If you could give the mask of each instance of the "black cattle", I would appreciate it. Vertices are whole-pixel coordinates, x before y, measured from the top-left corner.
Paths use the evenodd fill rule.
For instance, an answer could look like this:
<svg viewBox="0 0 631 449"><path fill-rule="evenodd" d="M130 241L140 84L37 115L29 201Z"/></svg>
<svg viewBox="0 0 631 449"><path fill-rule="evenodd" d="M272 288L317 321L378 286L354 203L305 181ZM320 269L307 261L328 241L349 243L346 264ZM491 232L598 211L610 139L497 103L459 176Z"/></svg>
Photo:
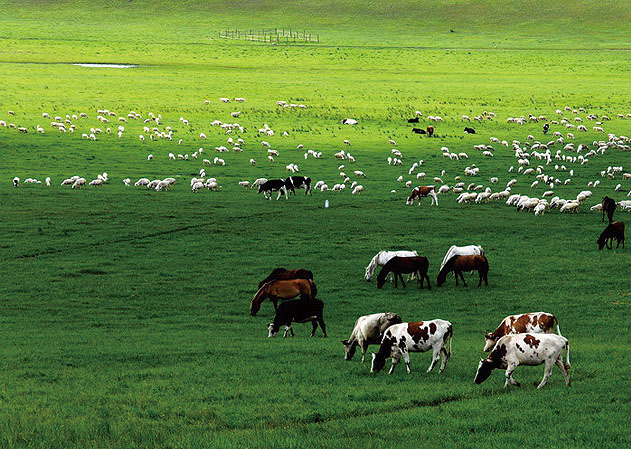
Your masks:
<svg viewBox="0 0 631 449"><path fill-rule="evenodd" d="M610 223L613 221L613 215L617 207L617 204L614 199L605 196L601 202L602 208L602 222L604 222L605 211L606 212Z"/></svg>
<svg viewBox="0 0 631 449"><path fill-rule="evenodd" d="M276 336L281 326L285 326L284 338L290 331L292 338L294 334L292 326L292 322L304 323L311 320L313 327L312 332L310 336L314 336L319 323L325 338L326 334L325 324L323 318L323 310L324 304L322 301L315 299L308 300L304 299L297 300L291 300L283 302L278 306L273 322L268 325L269 332L268 337L272 337Z"/></svg>
<svg viewBox="0 0 631 449"><path fill-rule="evenodd" d="M620 245L621 242L624 249L625 243L624 244L625 238L625 226L623 222L618 221L609 224L601 234L597 241L600 251L605 245L608 249L612 249L613 238L617 239L617 249Z"/></svg>
<svg viewBox="0 0 631 449"><path fill-rule="evenodd" d="M419 118L417 117L409 119L408 118L408 123L419 123Z"/></svg>
<svg viewBox="0 0 631 449"><path fill-rule="evenodd" d="M416 128L412 128L412 132L418 134L426 134L426 131L424 129Z"/></svg>
<svg viewBox="0 0 631 449"><path fill-rule="evenodd" d="M464 130L465 133L470 134L476 134L476 133L475 129L474 129L470 127L465 127Z"/></svg>
<svg viewBox="0 0 631 449"><path fill-rule="evenodd" d="M547 123L545 123L543 127L543 134L547 134L547 133L549 129L549 124Z"/></svg>
<svg viewBox="0 0 631 449"><path fill-rule="evenodd" d="M307 177L299 176L291 176L286 179L286 184L288 189L295 195L295 189L304 188L306 194L304 195L311 194L311 178Z"/></svg>
<svg viewBox="0 0 631 449"><path fill-rule="evenodd" d="M277 180L269 180L259 186L258 194L259 193L263 192L265 198L271 200L271 193L276 191L280 192L278 194L277 200L280 198L281 194L285 194L286 199L288 199L287 190L286 180L279 179Z"/></svg>

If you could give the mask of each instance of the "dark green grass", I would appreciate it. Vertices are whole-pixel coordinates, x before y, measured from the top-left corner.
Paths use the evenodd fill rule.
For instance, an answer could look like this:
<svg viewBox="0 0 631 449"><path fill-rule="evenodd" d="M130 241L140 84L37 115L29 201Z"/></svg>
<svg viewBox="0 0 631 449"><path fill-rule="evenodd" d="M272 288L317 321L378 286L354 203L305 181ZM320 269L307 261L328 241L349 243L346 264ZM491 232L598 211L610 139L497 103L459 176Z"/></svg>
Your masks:
<svg viewBox="0 0 631 449"><path fill-rule="evenodd" d="M529 189L532 179L506 172L515 159L509 149L495 144L495 158L483 158L472 146L495 138L525 142L528 133L545 142L540 124L509 125L506 117L532 114L556 117L554 111L567 105L614 118L603 125L607 132L629 135L631 122L615 118L617 113L630 113L629 56L625 51L559 51L550 48L625 48L627 7L616 2L617 9L580 1L572 7L533 1L530 10L513 1L491 10L491 2L403 3L390 7L359 8L357 3L316 5L320 15L306 15L303 2L276 9L263 2L250 17L228 4L147 7L142 1L110 3L100 8L79 1L63 3L32 2L24 8L5 1L1 18L0 118L29 128L27 136L0 127L0 447L392 447L397 446L462 447L500 446L628 447L630 336L629 249L598 252L595 241L603 227L598 214L587 211L605 195L625 200L631 181L601 179L599 172L610 165L630 166L629 153L613 149L576 169L572 184L553 189L560 197L571 198L597 178L603 181L577 215L518 213L502 203L457 206L454 194L440 196L440 207L404 207L408 190L395 178L406 175L411 164L422 157L428 183L445 168L444 182L453 185L455 176L487 186L491 176L500 176L499 191L511 177L519 180L513 191L538 197L548 188ZM519 367L514 375L524 386L504 391L502 370L478 387L473 381L485 334L508 314L541 310L556 314L571 345L573 387L566 388L557 369L544 390L535 390L544 368ZM391 310L408 320L443 318L454 323L454 355L443 374L426 374L429 354L411 354L413 373L370 374L368 363L344 362L341 339L348 337L357 316ZM257 283L277 266L310 268L315 276L330 338L307 338L311 326L296 324L294 339L266 339L273 306L266 302L255 318L247 314ZM291 161L315 181L340 182L338 164L366 173L363 196L318 192L269 202L236 182L284 176ZM429 258L433 290L377 288L363 279L365 267L377 250L413 248ZM489 287L477 288L477 276L467 277L469 287L434 287L438 266L450 244L482 244L490 261ZM303 26L336 46L274 47L210 40L226 23L240 27ZM97 109L162 113L162 126L174 127L174 141L139 142L143 123L128 122L123 138L102 134L96 143L80 139L81 132L100 125L95 119ZM213 120L229 121L233 110L244 112L237 121L246 127L244 153L220 153L227 166L205 168L223 186L219 192L190 193L189 181L228 137L208 124ZM416 110L445 118L433 139L413 137L405 120ZM122 178L178 178L170 193L123 187ZM87 112L90 118L76 121L78 133L58 134L40 113L59 115ZM58 184L75 173L90 180L106 170L112 180L104 186L75 192ZM460 115L476 115L485 110L496 112L497 120L475 125L477 136L463 136ZM137 70L96 70L57 64L82 61L139 63ZM574 132L576 145L606 138L586 122L588 133L553 126L551 131ZM201 145L207 152L196 161L168 161L168 152L193 154ZM13 177L53 178L53 186L10 184ZM402 167L387 166L392 137L404 155ZM449 161L440 156L441 146L469 154L470 160ZM282 155L268 163L259 141L267 139ZM358 159L355 165L335 160L332 155L344 147ZM307 104L307 110L278 109L276 100ZM276 129L274 138L255 135L264 122ZM475 162L481 175L468 180L461 171ZM306 148L324 152L323 160L302 159ZM220 104L223 97L246 97L246 104ZM344 117L360 119L358 127L341 126ZM546 167L546 172L564 179L570 175ZM454 34L446 17L459 19ZM178 122L180 115L191 121L188 129ZM572 17L578 33L566 25Z"/></svg>

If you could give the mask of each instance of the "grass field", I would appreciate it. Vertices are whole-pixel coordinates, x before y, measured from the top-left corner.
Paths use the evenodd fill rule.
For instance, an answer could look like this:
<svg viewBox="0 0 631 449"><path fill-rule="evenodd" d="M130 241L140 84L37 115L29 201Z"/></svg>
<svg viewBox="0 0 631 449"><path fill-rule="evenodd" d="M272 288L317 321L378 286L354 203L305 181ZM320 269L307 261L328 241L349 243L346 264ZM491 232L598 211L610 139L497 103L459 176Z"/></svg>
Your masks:
<svg viewBox="0 0 631 449"><path fill-rule="evenodd" d="M552 210L539 218L499 202L458 206L453 193L439 196L440 206L404 207L409 190L396 177L428 184L445 169L444 183L454 186L456 176L499 191L514 177L513 192L540 197L548 187L529 187L534 178L506 172L516 162L512 150L496 143L493 159L472 148L493 138L524 143L529 134L546 143L540 124L506 124L506 118L531 114L557 119L556 110L568 106L611 117L597 134L583 112L587 133L553 125L550 131L574 132L576 146L631 133L631 120L616 117L631 112L629 6L620 2L528 2L506 1L368 2L216 2L109 1L99 7L82 0L0 2L0 120L28 128L28 134L0 126L0 448L321 447L626 447L631 444L628 420L631 410L630 249L597 251L596 239L604 226L590 207L606 195L622 201L631 187L631 180L602 178L599 172L614 164L631 173L631 153L612 148L585 165L564 163L575 172L570 184L553 188L561 198L573 198L592 181L602 181L576 216ZM567 389L557 368L545 389L535 390L544 368L520 367L514 374L523 387L503 390L503 370L481 385L472 383L485 335L509 314L541 310L556 314L571 345L572 386ZM393 375L369 373L369 363L344 362L341 339L347 338L358 315L393 310L406 321L442 318L454 324L454 354L443 374L426 374L430 354L412 354L412 375L400 366ZM308 338L309 325L295 325L296 338L266 338L273 311L268 302L254 318L247 313L258 282L277 266L313 270L330 338ZM269 202L236 182L286 176L285 165L299 163L300 173L332 185L341 181L338 166L366 172L363 195L322 191ZM433 290L377 288L363 279L365 265L381 249L414 249L429 259ZM451 278L442 289L434 286L440 260L450 245L475 244L484 246L490 263L489 287L455 287ZM292 27L321 34L320 45L269 45L217 39L218 28ZM96 121L97 109L163 115L159 128L173 127L173 140L139 141L143 120L103 124ZM245 127L243 153L214 153L229 137L211 121L238 122ZM406 121L416 110L443 117L434 138L413 136ZM205 167L223 188L191 194L189 180L217 154L227 165ZM168 193L123 186L123 179L173 177L179 180ZM91 180L106 171L111 180L102 187L75 191L58 184L75 174ZM61 134L49 125L52 119L83 112L90 118L73 120L78 132ZM474 124L477 135L463 135L461 115L476 115L493 110L497 119ZM115 128L121 123L127 129L121 138L103 132L94 143L81 138L91 127ZM76 62L132 63L134 69L92 69L66 64ZM391 138L403 154L402 166L387 165ZM206 152L195 161L168 160L169 152L191 155L202 146ZM451 161L440 156L442 147L469 154L469 160ZM12 177L52 178L52 184L11 184ZM426 181L418 181L407 170L421 158ZM261 139L280 152L274 163L267 162ZM277 100L306 104L306 109L277 108ZM357 162L337 161L332 155L344 148ZM246 103L221 104L219 97L245 97ZM265 122L277 132L271 137L256 134ZM571 176L550 166L544 172L564 180ZM307 148L323 152L322 159L302 158ZM481 169L474 179L462 174L472 163ZM339 124L345 116L360 120L354 127Z"/></svg>

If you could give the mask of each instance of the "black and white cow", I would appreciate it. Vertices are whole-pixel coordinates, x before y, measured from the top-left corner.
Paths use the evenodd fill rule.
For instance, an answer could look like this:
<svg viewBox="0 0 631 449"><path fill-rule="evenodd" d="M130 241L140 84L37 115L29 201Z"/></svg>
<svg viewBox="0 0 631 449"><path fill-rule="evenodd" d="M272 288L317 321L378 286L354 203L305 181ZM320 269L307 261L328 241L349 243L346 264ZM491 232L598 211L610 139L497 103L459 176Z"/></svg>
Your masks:
<svg viewBox="0 0 631 449"><path fill-rule="evenodd" d="M402 322L401 318L398 314L387 312L389 313L378 313L362 316L358 318L349 339L342 341L345 353L345 360L350 361L353 357L358 346L360 347L362 356L361 361L364 364L366 350L370 344L379 344L385 331L391 326Z"/></svg>
<svg viewBox="0 0 631 449"><path fill-rule="evenodd" d="M559 367L565 379L566 385L570 386L570 378L569 343L565 337L554 334L528 333L506 335L499 339L488 358L481 360L474 380L477 385L483 382L492 374L493 369L506 369L505 389L510 384L517 386L521 385L511 377L513 372L519 365L537 366L545 363L544 376L537 388L541 388L546 385L555 364ZM566 348L566 361L564 364L562 356Z"/></svg>
<svg viewBox="0 0 631 449"><path fill-rule="evenodd" d="M378 372L384 367L387 358L392 358L392 363L389 374L393 372L402 355L407 368L407 372L411 374L409 352L423 352L433 349L433 358L427 372L431 372L443 354L440 372L444 371L447 361L451 355L451 342L453 334L453 328L451 323L445 320L435 319L437 320L403 323L394 325L388 328L383 337L378 353L372 353L372 359L371 372ZM449 340L449 350L446 349Z"/></svg>
<svg viewBox="0 0 631 449"><path fill-rule="evenodd" d="M476 132L474 128L469 127L465 127L464 130L465 133L470 134L476 134Z"/></svg>
<svg viewBox="0 0 631 449"><path fill-rule="evenodd" d="M286 181L282 179L277 180L269 180L259 185L258 193L263 193L265 198L271 200L271 193L277 191L278 191L277 201L283 193L288 200Z"/></svg>
<svg viewBox="0 0 631 449"><path fill-rule="evenodd" d="M426 131L424 129L418 128L412 128L412 132L418 134L426 134Z"/></svg>
<svg viewBox="0 0 631 449"><path fill-rule="evenodd" d="M268 337L275 337L281 326L285 325L284 338L290 331L292 338L294 334L292 326L292 322L304 323L311 320L313 327L310 337L314 336L319 323L325 338L326 336L326 330L323 318L323 311L324 303L317 299L299 299L297 300L291 300L283 302L278 306L273 322L268 325L269 332Z"/></svg>
<svg viewBox="0 0 631 449"><path fill-rule="evenodd" d="M295 189L303 188L305 191L305 195L311 194L311 177L295 176L291 176L286 179L286 185L288 189L295 195Z"/></svg>

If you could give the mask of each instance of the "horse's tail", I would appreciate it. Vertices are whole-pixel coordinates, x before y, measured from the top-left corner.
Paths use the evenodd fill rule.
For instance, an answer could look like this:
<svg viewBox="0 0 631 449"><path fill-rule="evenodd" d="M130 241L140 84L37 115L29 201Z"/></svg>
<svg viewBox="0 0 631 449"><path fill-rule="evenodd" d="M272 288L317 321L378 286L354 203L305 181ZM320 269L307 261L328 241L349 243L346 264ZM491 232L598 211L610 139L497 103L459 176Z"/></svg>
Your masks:
<svg viewBox="0 0 631 449"><path fill-rule="evenodd" d="M311 296L311 300L316 299L317 292L317 288L315 282L312 280L308 280L309 286L310 286Z"/></svg>
<svg viewBox="0 0 631 449"><path fill-rule="evenodd" d="M447 355L447 359L450 359L452 355L452 351L453 331L453 325L450 325L449 328L448 332L449 336L449 349Z"/></svg>

